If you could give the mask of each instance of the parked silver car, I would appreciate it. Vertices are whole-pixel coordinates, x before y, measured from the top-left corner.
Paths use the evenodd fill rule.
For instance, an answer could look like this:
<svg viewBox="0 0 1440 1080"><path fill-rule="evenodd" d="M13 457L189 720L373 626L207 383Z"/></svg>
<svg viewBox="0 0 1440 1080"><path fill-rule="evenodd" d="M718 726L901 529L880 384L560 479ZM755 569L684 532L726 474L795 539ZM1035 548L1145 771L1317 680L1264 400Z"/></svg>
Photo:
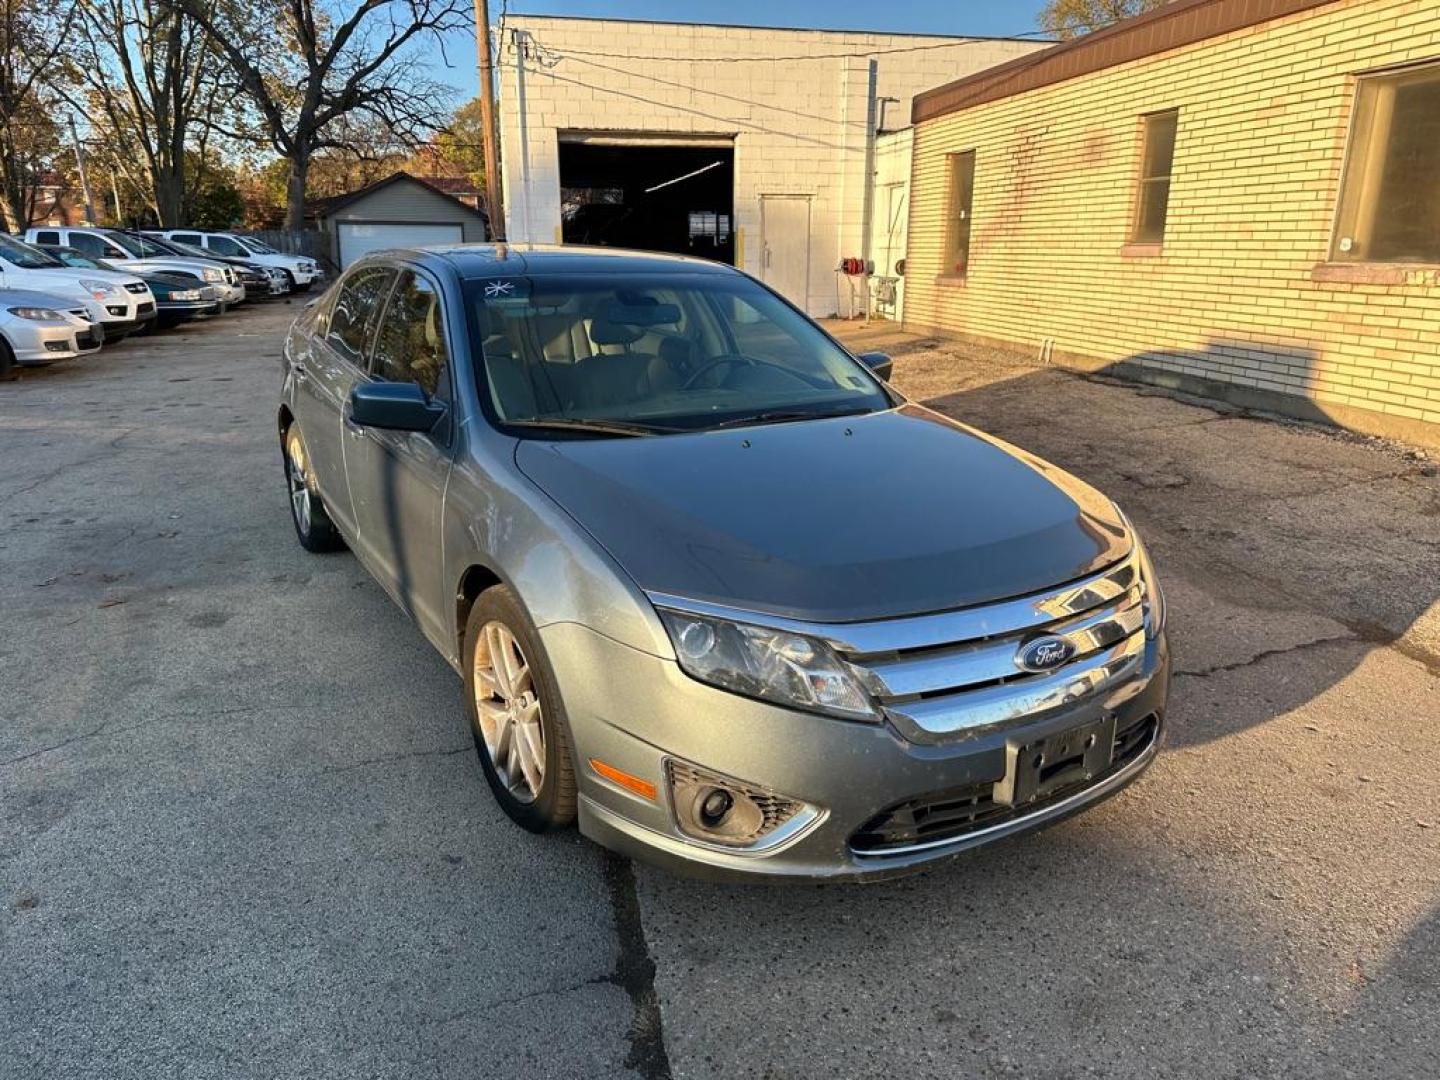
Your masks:
<svg viewBox="0 0 1440 1080"><path fill-rule="evenodd" d="M101 344L86 307L73 300L51 294L30 290L0 288L0 378L8 377L13 367L41 366L98 350Z"/></svg>
<svg viewBox="0 0 1440 1080"><path fill-rule="evenodd" d="M1109 499L1048 463L905 399L887 385L888 359L853 356L804 315L749 276L709 262L597 249L462 246L375 254L356 264L295 322L287 340L278 428L296 531L309 551L349 547L464 678L469 721L491 790L512 819L537 832L578 820L582 833L628 854L717 877L884 877L1060 818L1117 791L1147 767L1161 741L1169 671L1161 589L1133 527Z"/></svg>

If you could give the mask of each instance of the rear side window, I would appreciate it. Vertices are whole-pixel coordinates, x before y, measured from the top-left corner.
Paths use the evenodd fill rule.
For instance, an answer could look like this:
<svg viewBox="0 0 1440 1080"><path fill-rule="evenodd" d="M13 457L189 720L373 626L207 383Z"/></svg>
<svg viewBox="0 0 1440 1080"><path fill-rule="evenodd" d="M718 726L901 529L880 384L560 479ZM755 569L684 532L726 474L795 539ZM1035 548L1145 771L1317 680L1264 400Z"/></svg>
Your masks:
<svg viewBox="0 0 1440 1080"><path fill-rule="evenodd" d="M416 382L432 397L439 391L448 361L443 313L439 298L430 283L409 270L402 272L392 293L376 338L371 364L372 372L377 379L394 382Z"/></svg>
<svg viewBox="0 0 1440 1080"><path fill-rule="evenodd" d="M234 240L223 236L209 236L208 241L208 248L226 257L248 257L250 253L241 245Z"/></svg>
<svg viewBox="0 0 1440 1080"><path fill-rule="evenodd" d="M358 366L364 367L365 346L385 294L395 275L395 271L387 267L366 267L356 271L345 281L341 283L330 317L326 340L341 357Z"/></svg>
<svg viewBox="0 0 1440 1080"><path fill-rule="evenodd" d="M70 246L93 258L104 258L112 255L108 245L99 237L92 234L72 231L69 235Z"/></svg>
<svg viewBox="0 0 1440 1080"><path fill-rule="evenodd" d="M202 245L202 238L199 234L193 233L173 233L170 238L173 242L191 244L199 246Z"/></svg>
<svg viewBox="0 0 1440 1080"><path fill-rule="evenodd" d="M59 231L49 230L36 231L34 243L42 245L60 245Z"/></svg>

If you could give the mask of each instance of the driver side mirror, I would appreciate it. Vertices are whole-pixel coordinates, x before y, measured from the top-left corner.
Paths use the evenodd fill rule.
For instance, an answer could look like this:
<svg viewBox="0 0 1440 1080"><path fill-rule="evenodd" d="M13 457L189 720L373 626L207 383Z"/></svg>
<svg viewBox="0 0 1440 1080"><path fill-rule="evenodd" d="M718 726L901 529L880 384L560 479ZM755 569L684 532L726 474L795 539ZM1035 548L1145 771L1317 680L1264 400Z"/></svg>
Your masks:
<svg viewBox="0 0 1440 1080"><path fill-rule="evenodd" d="M371 382L358 384L351 391L349 402L350 420L359 426L398 431L430 432L445 414L445 407L431 399L417 383Z"/></svg>
<svg viewBox="0 0 1440 1080"><path fill-rule="evenodd" d="M893 362L890 356L882 352L867 352L858 355L858 359L880 379L889 382L892 373Z"/></svg>

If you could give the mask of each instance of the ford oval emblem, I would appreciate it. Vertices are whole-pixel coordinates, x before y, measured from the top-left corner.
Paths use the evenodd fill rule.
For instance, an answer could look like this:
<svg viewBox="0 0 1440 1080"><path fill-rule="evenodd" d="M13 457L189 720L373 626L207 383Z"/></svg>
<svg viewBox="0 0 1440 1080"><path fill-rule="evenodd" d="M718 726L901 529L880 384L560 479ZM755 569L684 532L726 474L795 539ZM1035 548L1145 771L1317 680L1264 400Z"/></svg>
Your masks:
<svg viewBox="0 0 1440 1080"><path fill-rule="evenodd" d="M1053 635L1033 639L1023 644L1017 652L1015 659L1016 665L1022 670L1033 673L1046 672L1059 667L1073 658L1076 652L1076 646L1070 640Z"/></svg>

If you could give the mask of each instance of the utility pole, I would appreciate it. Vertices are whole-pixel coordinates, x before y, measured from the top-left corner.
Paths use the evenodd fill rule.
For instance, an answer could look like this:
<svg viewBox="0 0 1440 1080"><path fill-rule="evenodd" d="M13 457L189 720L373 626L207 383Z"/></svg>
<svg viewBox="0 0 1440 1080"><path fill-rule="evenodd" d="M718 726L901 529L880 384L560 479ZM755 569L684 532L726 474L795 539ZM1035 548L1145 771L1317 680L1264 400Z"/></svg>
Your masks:
<svg viewBox="0 0 1440 1080"><path fill-rule="evenodd" d="M488 0L474 0L476 27L482 125L484 129L483 151L484 159L486 207L492 239L504 240L506 236L503 204L500 184L496 138L497 131L495 115L491 45L489 31Z"/></svg>
<svg viewBox="0 0 1440 1080"><path fill-rule="evenodd" d="M85 206L85 220L87 225L95 225L94 206L86 169L83 150L77 132L73 113L69 119L69 126L80 179Z"/></svg>

